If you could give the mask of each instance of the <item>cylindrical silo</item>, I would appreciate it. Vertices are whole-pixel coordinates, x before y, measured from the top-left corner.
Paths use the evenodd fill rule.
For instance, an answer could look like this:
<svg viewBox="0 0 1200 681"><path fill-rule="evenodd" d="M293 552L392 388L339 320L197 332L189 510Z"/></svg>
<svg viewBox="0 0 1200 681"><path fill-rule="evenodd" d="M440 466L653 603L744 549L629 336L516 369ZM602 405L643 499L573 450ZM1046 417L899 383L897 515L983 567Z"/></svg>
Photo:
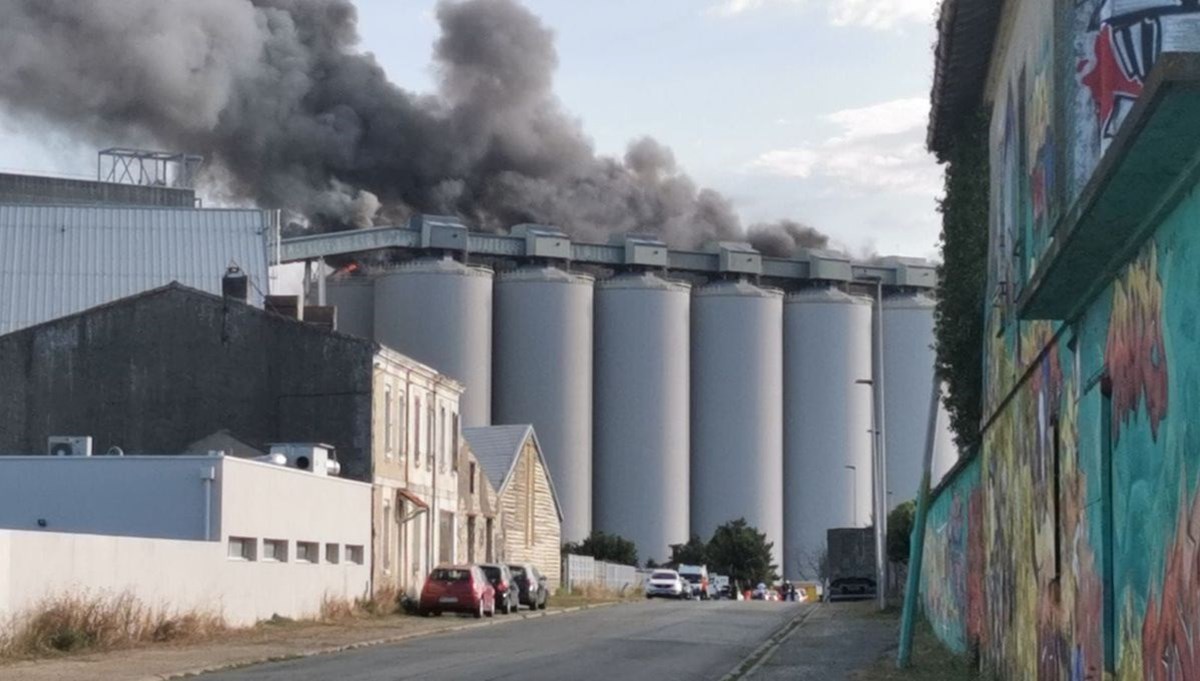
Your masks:
<svg viewBox="0 0 1200 681"><path fill-rule="evenodd" d="M774 561L782 567L783 545L783 483L782 292L741 282L720 282L695 289L692 304L691 516L690 532L707 540L718 526L742 517L774 543Z"/></svg>
<svg viewBox="0 0 1200 681"><path fill-rule="evenodd" d="M594 524L597 530L619 535L636 542L639 559L663 562L670 558L669 545L689 540L689 378L690 285L666 281L652 274L627 274L598 283L595 297Z"/></svg>
<svg viewBox="0 0 1200 681"><path fill-rule="evenodd" d="M934 343L934 301L923 294L902 293L884 297L882 320L883 353L885 454L887 459L888 509L916 497L923 470L930 399L935 366ZM939 431L949 427L944 416L939 423Z"/></svg>
<svg viewBox="0 0 1200 681"><path fill-rule="evenodd" d="M374 339L374 282L372 278L365 276L329 278L326 283L326 303L337 308L337 331L368 339Z"/></svg>
<svg viewBox="0 0 1200 681"><path fill-rule="evenodd" d="M871 377L872 301L831 288L817 288L787 295L784 307L784 526L785 540L784 574L787 579L817 579L829 528L867 527L871 522L871 415L872 403L870 386L855 383Z"/></svg>
<svg viewBox="0 0 1200 681"><path fill-rule="evenodd" d="M550 267L529 267L498 275L495 288L493 419L496 424L533 424L565 516L562 528L562 541L581 541L590 534L592 525L592 424L593 278Z"/></svg>
<svg viewBox="0 0 1200 681"><path fill-rule="evenodd" d="M430 366L464 384L465 390L460 407L463 427L491 425L492 333L492 301L493 273L489 268L471 267L450 259L414 261L382 274L375 281L375 340Z"/></svg>

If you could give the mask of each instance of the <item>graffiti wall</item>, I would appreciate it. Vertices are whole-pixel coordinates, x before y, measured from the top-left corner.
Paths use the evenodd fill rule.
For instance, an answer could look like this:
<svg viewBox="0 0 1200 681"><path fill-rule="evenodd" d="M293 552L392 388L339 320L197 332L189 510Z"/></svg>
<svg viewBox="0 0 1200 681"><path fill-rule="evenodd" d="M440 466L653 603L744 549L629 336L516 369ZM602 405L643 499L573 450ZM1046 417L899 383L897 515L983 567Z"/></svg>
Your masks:
<svg viewBox="0 0 1200 681"><path fill-rule="evenodd" d="M984 664L1004 679L1111 679L1144 681L1200 679L1200 298L1200 190L1189 191L1077 319L1054 322L1017 320L1016 301L1054 232L1056 219L1067 212L1140 95L1149 71L1165 51L1200 49L1200 0L1026 0L1009 4L1009 30L988 98L992 105L989 297L986 303L984 433L981 454L938 494L929 519L922 597L926 616L946 645L962 653L978 645Z"/></svg>
<svg viewBox="0 0 1200 681"><path fill-rule="evenodd" d="M981 531L982 499L980 492L980 460L977 456L964 462L953 476L945 480L931 502L926 527L923 569L920 585L921 601L924 614L938 636L952 651L965 654L978 643L982 625L983 543L977 535Z"/></svg>

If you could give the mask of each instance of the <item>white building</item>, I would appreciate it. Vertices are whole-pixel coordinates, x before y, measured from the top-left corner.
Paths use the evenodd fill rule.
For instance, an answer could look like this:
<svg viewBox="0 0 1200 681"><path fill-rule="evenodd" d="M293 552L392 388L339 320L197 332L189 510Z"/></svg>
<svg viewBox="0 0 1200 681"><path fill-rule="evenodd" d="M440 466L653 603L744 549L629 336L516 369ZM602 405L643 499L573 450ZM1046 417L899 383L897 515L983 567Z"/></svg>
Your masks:
<svg viewBox="0 0 1200 681"><path fill-rule="evenodd" d="M22 613L46 597L67 592L99 595L129 593L146 605L182 613L200 611L222 615L229 625L245 625L276 615L295 618L318 616L323 600L350 600L370 593L372 485L288 467L222 456L52 457L0 457L0 619ZM320 458L320 448L309 446L314 461Z"/></svg>

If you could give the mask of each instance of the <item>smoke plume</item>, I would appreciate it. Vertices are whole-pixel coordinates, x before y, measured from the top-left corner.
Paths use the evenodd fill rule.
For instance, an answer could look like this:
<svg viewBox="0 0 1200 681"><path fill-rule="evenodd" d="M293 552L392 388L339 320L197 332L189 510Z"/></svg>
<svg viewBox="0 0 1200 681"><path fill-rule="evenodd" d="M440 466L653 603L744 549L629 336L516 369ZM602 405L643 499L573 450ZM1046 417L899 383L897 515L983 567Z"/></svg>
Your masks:
<svg viewBox="0 0 1200 681"><path fill-rule="evenodd" d="M75 0L9 0L0 27L0 106L16 120L67 131L90 143L161 147L203 153L224 190L262 205L295 210L319 230L359 227L420 212L458 215L477 227L495 231L523 221L557 225L580 240L606 240L614 233L654 231L675 247L694 247L710 239L750 240L772 254L787 254L802 246L825 246L824 235L791 221L743 230L729 201L717 192L700 188L677 166L671 151L648 137L632 143L622 159L598 155L577 120L565 111L552 90L557 58L551 31L514 0L443 1L436 7L442 35L433 48L439 88L432 94L411 93L390 82L372 55L359 51L356 10L349 0L122 0L118 2L79 2Z"/></svg>

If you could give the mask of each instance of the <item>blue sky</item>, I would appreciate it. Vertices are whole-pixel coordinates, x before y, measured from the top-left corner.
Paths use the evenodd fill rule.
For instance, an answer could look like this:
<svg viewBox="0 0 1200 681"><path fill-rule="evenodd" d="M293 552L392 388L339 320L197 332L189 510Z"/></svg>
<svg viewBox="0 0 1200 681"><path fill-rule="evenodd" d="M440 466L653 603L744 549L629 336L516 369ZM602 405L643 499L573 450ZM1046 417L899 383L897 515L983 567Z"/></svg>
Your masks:
<svg viewBox="0 0 1200 681"><path fill-rule="evenodd" d="M931 73L935 0L672 0L636 1L523 0L555 33L560 62L556 89L566 108L578 117L600 153L622 154L628 141L647 134L672 147L680 164L701 183L729 195L746 222L790 217L815 226L855 255L873 252L929 257L935 254L938 225L936 197L940 190L940 171L923 149ZM430 64L431 46L437 35L433 0L358 0L363 50L373 52L395 82L410 90L431 91L436 77ZM94 151L42 134L31 138L0 120L0 168L87 175L94 167Z"/></svg>

